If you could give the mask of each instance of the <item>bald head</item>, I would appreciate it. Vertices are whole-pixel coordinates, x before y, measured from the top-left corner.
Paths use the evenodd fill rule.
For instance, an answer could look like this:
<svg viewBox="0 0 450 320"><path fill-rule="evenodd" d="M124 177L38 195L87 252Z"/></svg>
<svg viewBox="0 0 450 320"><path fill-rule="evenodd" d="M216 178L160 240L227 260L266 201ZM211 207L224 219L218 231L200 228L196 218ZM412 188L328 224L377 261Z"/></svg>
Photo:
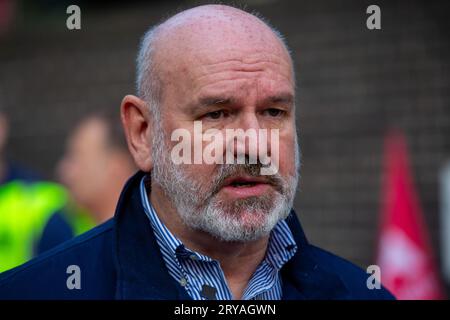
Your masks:
<svg viewBox="0 0 450 320"><path fill-rule="evenodd" d="M289 52L280 33L256 16L233 7L222 5L204 5L181 12L171 17L160 24L151 28L143 37L137 63L137 83L138 95L157 109L161 102L164 89L172 84L174 78L189 82L203 70L198 70L197 74L188 74L194 64L201 64L204 72L210 65L209 72L214 72L214 65L226 61L230 64L240 61L250 64L259 60L275 60L288 66L290 75L286 75L294 80L292 62Z"/></svg>

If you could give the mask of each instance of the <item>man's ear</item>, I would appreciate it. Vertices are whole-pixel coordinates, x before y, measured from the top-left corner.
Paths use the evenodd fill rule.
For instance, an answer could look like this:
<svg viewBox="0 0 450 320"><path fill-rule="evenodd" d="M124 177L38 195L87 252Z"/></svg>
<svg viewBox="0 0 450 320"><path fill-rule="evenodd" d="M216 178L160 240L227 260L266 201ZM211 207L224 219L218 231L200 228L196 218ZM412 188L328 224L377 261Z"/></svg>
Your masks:
<svg viewBox="0 0 450 320"><path fill-rule="evenodd" d="M153 166L152 153L152 120L149 107L143 100L133 95L128 95L123 98L121 105L121 118L130 152L138 168L145 172L150 172Z"/></svg>

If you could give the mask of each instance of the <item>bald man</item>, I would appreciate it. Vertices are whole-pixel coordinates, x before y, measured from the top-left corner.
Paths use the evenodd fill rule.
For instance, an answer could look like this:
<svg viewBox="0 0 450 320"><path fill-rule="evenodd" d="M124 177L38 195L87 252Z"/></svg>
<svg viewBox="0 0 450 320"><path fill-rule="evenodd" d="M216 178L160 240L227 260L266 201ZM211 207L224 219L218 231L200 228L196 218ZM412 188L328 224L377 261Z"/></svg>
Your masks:
<svg viewBox="0 0 450 320"><path fill-rule="evenodd" d="M292 209L293 200L296 193L300 163L295 122L295 81L291 56L279 33L255 16L231 7L220 5L206 5L181 12L149 30L142 40L137 65L137 94L124 97L121 106L121 116L129 149L139 170L128 182L122 193L113 219L41 257L2 276L0 287L0 298L78 299L265 300L294 299L392 299L391 295L383 288L369 290L367 274L355 265L309 244Z"/></svg>

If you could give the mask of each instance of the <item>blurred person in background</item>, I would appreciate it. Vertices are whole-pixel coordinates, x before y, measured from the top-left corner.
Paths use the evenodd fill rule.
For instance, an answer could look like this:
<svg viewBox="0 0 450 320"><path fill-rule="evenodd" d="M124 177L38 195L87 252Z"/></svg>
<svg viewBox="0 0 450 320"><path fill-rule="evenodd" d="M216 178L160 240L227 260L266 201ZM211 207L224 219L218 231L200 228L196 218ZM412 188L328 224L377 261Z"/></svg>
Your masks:
<svg viewBox="0 0 450 320"><path fill-rule="evenodd" d="M62 183L67 186L72 200L82 211L87 212L96 224L102 223L109 219L113 216L119 195L126 181L134 172L135 168L127 147L119 117L115 118L106 114L96 113L84 117L76 126L72 134L68 139L66 152L58 167L58 175Z"/></svg>
<svg viewBox="0 0 450 320"><path fill-rule="evenodd" d="M67 193L63 187L55 183L44 181L31 171L10 161L6 155L5 148L7 143L9 127L8 118L0 102L0 273L25 262L43 251L68 239L61 231L63 213L62 212L67 200ZM42 243L46 243L46 248L42 247ZM42 230L46 229L45 236ZM46 225L52 226L47 229Z"/></svg>

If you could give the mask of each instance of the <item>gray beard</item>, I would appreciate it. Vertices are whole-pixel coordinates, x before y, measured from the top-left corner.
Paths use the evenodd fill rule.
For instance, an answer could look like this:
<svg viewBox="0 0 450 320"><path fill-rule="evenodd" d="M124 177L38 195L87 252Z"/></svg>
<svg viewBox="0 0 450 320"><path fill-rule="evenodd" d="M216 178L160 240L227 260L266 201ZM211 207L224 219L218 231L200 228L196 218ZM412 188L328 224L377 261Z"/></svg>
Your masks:
<svg viewBox="0 0 450 320"><path fill-rule="evenodd" d="M166 145L163 130L156 128L153 144L153 164L152 178L155 183L159 184L165 194L171 201L185 225L195 230L206 232L220 241L235 242L244 242L253 241L268 235L278 222L288 216L292 207L298 181L299 155L297 140L295 141L296 147L295 153L296 167L296 174L285 179L278 175L265 177L273 180L274 184L278 185L277 192L257 197L251 197L230 202L219 201L216 196L222 181L233 173L240 172L255 176L259 174L261 165L245 164L218 165L217 174L213 178L210 187L202 185L193 177L189 177L181 165L175 165L170 158L170 148ZM249 222L244 224L241 218L243 214L250 215Z"/></svg>

